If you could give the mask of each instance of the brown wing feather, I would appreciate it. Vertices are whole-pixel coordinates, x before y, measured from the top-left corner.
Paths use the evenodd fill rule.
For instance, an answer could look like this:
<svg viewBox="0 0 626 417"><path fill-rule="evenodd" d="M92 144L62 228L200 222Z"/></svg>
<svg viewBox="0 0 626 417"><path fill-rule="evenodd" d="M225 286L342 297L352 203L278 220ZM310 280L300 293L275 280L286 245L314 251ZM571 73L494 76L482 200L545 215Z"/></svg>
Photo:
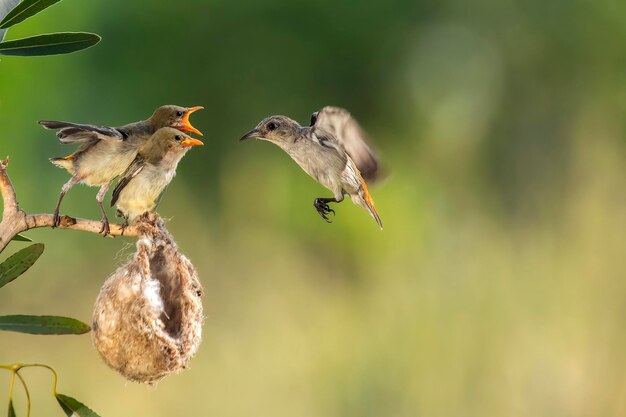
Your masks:
<svg viewBox="0 0 626 417"><path fill-rule="evenodd" d="M94 132L100 135L120 139L124 139L124 135L118 129L106 126L100 126L89 124L83 124L61 121L55 121L41 120L37 123L48 129L54 129L52 130L60 129L59 133L59 137L70 135L79 131L85 131Z"/></svg>
<svg viewBox="0 0 626 417"><path fill-rule="evenodd" d="M138 155L129 166L126 170L121 176L117 184L112 193L111 206L114 206L117 201L119 197L121 192L138 173L144 168L146 164L146 160L140 155Z"/></svg>

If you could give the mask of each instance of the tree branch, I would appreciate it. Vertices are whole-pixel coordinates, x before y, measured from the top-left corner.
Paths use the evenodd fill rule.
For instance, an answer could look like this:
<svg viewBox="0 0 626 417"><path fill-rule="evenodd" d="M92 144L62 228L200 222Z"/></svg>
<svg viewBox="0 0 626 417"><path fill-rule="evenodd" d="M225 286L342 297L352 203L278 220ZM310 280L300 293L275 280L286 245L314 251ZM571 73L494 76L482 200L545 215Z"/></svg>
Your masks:
<svg viewBox="0 0 626 417"><path fill-rule="evenodd" d="M10 214L19 210L18 204L15 192L11 182L6 172L7 167L9 162L9 156L5 159L0 161L0 190L2 197L4 206L3 211L3 218Z"/></svg>
<svg viewBox="0 0 626 417"><path fill-rule="evenodd" d="M35 214L29 215L19 208L14 188L6 171L9 162L8 157L0 162L0 191L4 204L2 221L0 223L0 253L17 234L34 228L47 227L53 227L53 214ZM63 229L79 230L92 233L99 234L101 229L101 222L94 220L75 218L68 216L61 216L61 224L56 228ZM110 236L132 236L137 236L137 230L133 225L123 229L121 225L110 224Z"/></svg>

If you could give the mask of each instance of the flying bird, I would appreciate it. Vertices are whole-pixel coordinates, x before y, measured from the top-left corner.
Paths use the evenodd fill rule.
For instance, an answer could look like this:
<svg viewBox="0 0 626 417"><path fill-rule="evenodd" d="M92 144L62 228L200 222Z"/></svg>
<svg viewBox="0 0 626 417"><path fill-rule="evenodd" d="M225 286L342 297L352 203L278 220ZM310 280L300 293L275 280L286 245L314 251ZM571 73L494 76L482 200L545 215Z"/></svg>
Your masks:
<svg viewBox="0 0 626 417"><path fill-rule="evenodd" d="M275 115L262 120L254 129L244 135L241 140L255 138L272 142L282 149L308 174L334 194L331 198L319 197L314 200L314 206L322 218L329 222L328 214L335 213L327 203L338 203L343 201L345 195L349 195L354 203L366 209L382 230L382 223L365 181L375 180L378 169L378 160L368 145L366 136L363 130L346 109L327 106L312 115L310 126L304 127L286 116Z"/></svg>
<svg viewBox="0 0 626 417"><path fill-rule="evenodd" d="M135 158L122 175L112 194L111 206L117 206L118 215L124 217L124 228L132 223L138 216L155 209L165 189L175 176L178 163L191 147L204 144L199 140L192 138L176 129L166 127L158 130L139 150Z"/></svg>
<svg viewBox="0 0 626 417"><path fill-rule="evenodd" d="M112 127L56 121L40 120L39 124L48 129L58 129L57 136L61 143L78 145L78 150L64 157L51 158L50 161L57 166L67 170L72 176L63 186L54 213L53 226L58 226L60 222L59 212L61 203L66 193L73 185L81 183L91 186L101 186L96 198L102 215L102 227L101 232L106 236L109 232L109 223L102 202L111 183L115 178L123 173L134 160L140 147L159 129L165 127L170 127L202 135L189 121L190 114L204 107L199 106L191 107L184 107L172 105L165 105L156 109L150 118L118 127Z"/></svg>

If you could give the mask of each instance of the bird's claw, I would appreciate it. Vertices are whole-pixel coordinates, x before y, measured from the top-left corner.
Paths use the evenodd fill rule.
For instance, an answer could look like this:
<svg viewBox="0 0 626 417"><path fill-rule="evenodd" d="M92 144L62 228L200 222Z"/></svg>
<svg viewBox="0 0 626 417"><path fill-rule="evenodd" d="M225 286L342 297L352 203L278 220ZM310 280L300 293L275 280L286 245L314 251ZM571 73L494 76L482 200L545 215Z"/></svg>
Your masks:
<svg viewBox="0 0 626 417"><path fill-rule="evenodd" d="M102 219L102 223L101 228L99 232L103 234L103 237L105 237L110 234L110 227L109 222L106 216L105 215Z"/></svg>
<svg viewBox="0 0 626 417"><path fill-rule="evenodd" d="M328 223L332 223L332 220L331 220L326 216L331 213L335 216L335 211L326 203L318 199L316 199L314 203L314 205L319 215Z"/></svg>
<svg viewBox="0 0 626 417"><path fill-rule="evenodd" d="M61 218L59 214L59 210L57 209L55 209L53 216L52 228L55 228L59 226L61 222Z"/></svg>
<svg viewBox="0 0 626 417"><path fill-rule="evenodd" d="M124 221L121 226L121 234L119 235L123 236L125 231L129 226L128 220L125 216Z"/></svg>

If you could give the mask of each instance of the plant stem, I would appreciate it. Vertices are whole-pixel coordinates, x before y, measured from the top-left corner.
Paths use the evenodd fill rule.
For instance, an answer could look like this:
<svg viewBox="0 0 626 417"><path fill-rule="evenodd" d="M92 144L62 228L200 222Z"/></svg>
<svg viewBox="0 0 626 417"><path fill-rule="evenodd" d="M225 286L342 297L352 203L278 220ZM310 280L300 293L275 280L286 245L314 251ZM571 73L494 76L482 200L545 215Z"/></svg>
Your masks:
<svg viewBox="0 0 626 417"><path fill-rule="evenodd" d="M57 372L51 367L49 365L36 363L18 363L10 365L4 365L0 364L0 369L4 369L12 371L14 373L16 373L23 368L36 367L44 368L50 371L53 375L53 388L52 392L56 397L56 390L58 378Z"/></svg>
<svg viewBox="0 0 626 417"><path fill-rule="evenodd" d="M22 384L25 394L27 402L27 413L26 417L30 417L31 403L30 394L27 385L25 381L19 372L20 371L15 371L15 373Z"/></svg>
<svg viewBox="0 0 626 417"><path fill-rule="evenodd" d="M56 398L57 392L57 388L58 376L56 371L51 367L45 364L33 363L28 364L24 363L15 363L17 364L7 365L0 364L0 369L10 370L12 374L9 395L9 403L11 403L12 399L15 377L17 376L23 386L27 402L27 417L30 417L31 403L30 394L26 382L19 372L21 369L31 367L38 367L48 369L53 375L53 382L52 393Z"/></svg>
<svg viewBox="0 0 626 417"><path fill-rule="evenodd" d="M15 373L13 370L11 376L11 381L9 390L9 394L8 399L9 397L8 410L8 415L11 415L10 411L12 404L12 398L14 385L15 377Z"/></svg>

